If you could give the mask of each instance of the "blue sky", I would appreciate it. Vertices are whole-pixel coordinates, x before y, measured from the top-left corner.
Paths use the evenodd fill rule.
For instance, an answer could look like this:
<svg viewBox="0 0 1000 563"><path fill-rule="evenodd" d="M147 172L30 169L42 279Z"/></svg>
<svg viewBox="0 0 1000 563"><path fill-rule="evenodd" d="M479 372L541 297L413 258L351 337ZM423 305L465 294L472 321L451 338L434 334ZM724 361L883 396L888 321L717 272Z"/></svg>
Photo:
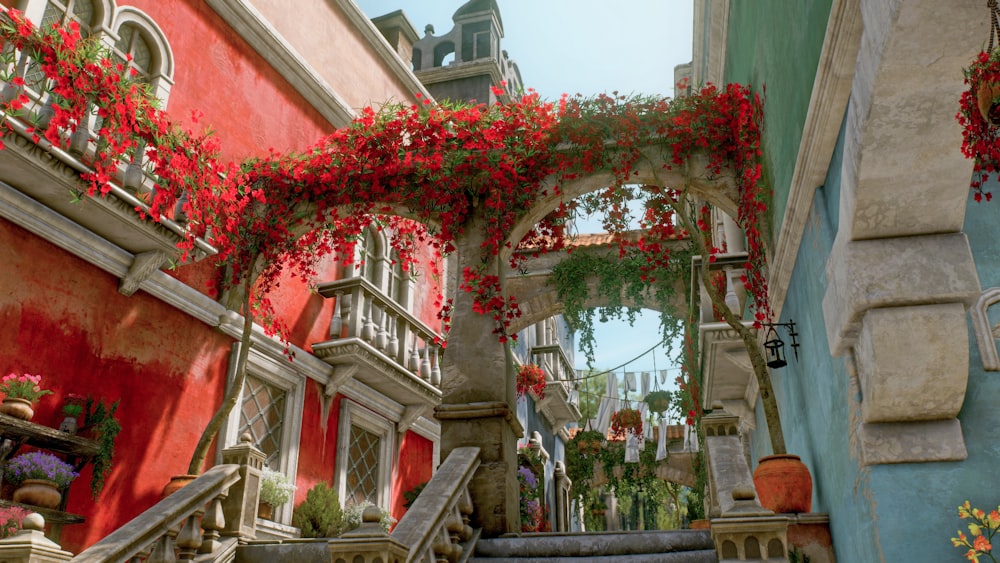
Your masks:
<svg viewBox="0 0 1000 563"><path fill-rule="evenodd" d="M616 91L626 94L673 95L673 68L691 61L693 0L497 0L505 33L500 45L518 65L526 88L534 88L544 98L555 100L563 93L588 95ZM656 313L642 315L633 327L615 322L598 325L596 333L598 345L595 367L602 369L614 368L635 358L659 341L659 319ZM402 9L422 37L426 24L432 24L437 35L446 33L453 27L452 16L465 0L354 0L370 18ZM672 367L661 349L618 370L642 372ZM581 233L601 230L599 226L581 225ZM577 368L585 367L582 354L577 353Z"/></svg>

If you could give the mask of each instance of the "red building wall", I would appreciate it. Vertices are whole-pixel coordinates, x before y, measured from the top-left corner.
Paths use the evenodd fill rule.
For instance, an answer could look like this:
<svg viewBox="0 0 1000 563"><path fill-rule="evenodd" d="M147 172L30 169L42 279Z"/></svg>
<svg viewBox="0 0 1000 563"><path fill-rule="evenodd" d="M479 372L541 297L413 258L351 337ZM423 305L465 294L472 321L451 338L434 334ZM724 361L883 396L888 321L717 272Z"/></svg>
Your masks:
<svg viewBox="0 0 1000 563"><path fill-rule="evenodd" d="M103 537L159 500L160 491L171 475L185 473L193 446L223 395L232 339L141 290L128 298L118 293L118 279L7 221L0 219L0 372L41 373L43 386L56 393L39 400L33 422L58 427L64 396L72 393L121 402L117 415L122 425L112 469L98 503L89 494L90 469L70 489L68 511L85 516L87 524L63 528L62 547L76 552ZM190 128L213 127L227 156L234 158L266 154L271 147L281 151L306 148L333 128L201 0L138 0L118 5L134 5L150 15L162 29L173 50L175 73L167 111ZM318 383L307 381L296 502L318 481L332 481L337 439L338 400L324 416ZM271 296L291 330L291 341L307 350L310 343L324 340L333 305L314 294L303 280L289 279ZM406 466L394 475L393 514L401 517L401 493L431 476L432 442L409 431L400 444L400 458ZM436 280L423 276L417 296L417 315L433 328L439 329L434 302ZM209 260L170 273L208 295L206 281L216 277ZM339 268L331 257L319 267L332 280ZM197 124L190 117L193 111L203 112Z"/></svg>

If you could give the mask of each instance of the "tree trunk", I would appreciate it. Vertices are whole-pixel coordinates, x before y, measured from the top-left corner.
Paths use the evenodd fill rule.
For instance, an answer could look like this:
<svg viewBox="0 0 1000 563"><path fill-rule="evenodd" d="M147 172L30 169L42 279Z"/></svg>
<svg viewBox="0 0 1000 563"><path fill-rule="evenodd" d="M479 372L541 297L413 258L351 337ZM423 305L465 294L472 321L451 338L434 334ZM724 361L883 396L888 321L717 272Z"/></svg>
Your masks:
<svg viewBox="0 0 1000 563"><path fill-rule="evenodd" d="M227 391L220 406L206 426L197 444L190 461L187 473L193 475L200 474L211 444L236 404L245 382L247 361L249 354L253 324L253 317L250 306L250 299L253 277L248 275L245 281L241 297L244 316L244 322L234 380Z"/></svg>

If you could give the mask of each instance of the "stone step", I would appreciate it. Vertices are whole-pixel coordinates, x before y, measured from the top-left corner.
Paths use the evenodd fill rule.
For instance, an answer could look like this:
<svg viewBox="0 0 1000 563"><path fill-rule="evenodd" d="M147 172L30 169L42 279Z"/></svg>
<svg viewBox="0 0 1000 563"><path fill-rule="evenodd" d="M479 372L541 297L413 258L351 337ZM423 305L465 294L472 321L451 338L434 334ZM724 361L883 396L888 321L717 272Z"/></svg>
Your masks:
<svg viewBox="0 0 1000 563"><path fill-rule="evenodd" d="M476 556L469 559L469 563L583 563L587 562L600 563L719 563L714 550L706 550L689 551L659 554L647 554L596 556L567 557L549 556L527 557L482 557Z"/></svg>
<svg viewBox="0 0 1000 563"><path fill-rule="evenodd" d="M588 533L543 533L479 540L472 561L524 561L604 561L627 562L635 561L691 563L716 561L713 543L708 530L675 530L671 531L651 531Z"/></svg>

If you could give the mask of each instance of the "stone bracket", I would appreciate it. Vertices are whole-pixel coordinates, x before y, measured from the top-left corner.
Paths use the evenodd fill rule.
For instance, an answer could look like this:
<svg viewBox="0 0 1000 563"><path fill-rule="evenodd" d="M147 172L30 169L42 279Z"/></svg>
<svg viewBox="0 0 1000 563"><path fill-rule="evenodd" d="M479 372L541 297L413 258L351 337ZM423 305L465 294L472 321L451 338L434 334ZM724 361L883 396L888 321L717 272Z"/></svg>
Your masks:
<svg viewBox="0 0 1000 563"><path fill-rule="evenodd" d="M862 461L863 465L897 463L952 461L960 461L968 458L960 423L956 418L952 419L915 422L863 423L860 430Z"/></svg>
<svg viewBox="0 0 1000 563"><path fill-rule="evenodd" d="M169 257L164 251L148 251L135 255L126 275L121 280L119 286L119 293L128 296L133 295L139 288L142 282L163 266L167 261Z"/></svg>

